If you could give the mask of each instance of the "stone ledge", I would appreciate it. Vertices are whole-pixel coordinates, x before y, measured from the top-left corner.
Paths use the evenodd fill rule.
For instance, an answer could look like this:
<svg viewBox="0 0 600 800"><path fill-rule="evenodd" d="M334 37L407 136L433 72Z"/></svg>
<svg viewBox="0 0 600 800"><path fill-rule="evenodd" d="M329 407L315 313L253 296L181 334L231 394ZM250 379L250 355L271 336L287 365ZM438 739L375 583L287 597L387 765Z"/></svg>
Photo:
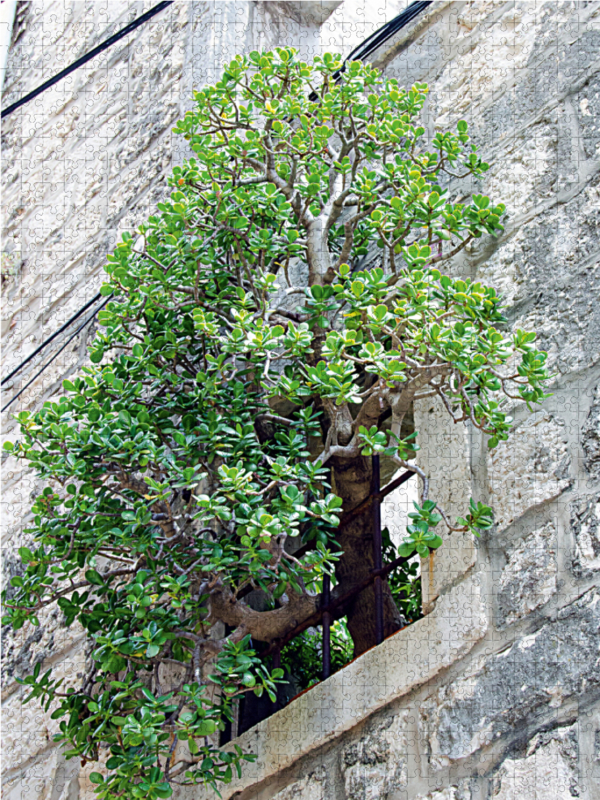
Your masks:
<svg viewBox="0 0 600 800"><path fill-rule="evenodd" d="M221 789L223 800L282 771L313 750L323 746L359 724L373 713L428 681L470 651L488 630L481 588L476 577L471 577L438 599L434 609L429 615L389 638L379 646L367 652L346 667L234 741L246 751L258 754L257 762L244 766L242 778ZM176 794L177 800L212 800L213 794L198 787L187 787Z"/></svg>

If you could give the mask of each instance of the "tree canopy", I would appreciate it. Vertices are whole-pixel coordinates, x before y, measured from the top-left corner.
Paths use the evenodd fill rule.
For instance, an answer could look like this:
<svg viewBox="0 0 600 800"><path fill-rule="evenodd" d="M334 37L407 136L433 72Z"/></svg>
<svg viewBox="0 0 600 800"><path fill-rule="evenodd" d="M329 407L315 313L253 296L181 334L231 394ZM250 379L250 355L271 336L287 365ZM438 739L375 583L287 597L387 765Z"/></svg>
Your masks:
<svg viewBox="0 0 600 800"><path fill-rule="evenodd" d="M22 438L8 449L28 462L48 484L33 506L29 546L19 550L25 566L5 598L5 620L17 629L28 622L36 625L42 608L57 602L68 626L79 622L92 644L83 684L66 687L39 668L23 682L60 722L60 735L69 756L102 761L102 771L91 775L101 798L165 798L176 784L227 782L250 754L217 745L235 698L246 692L274 694L283 672L266 668L253 644L278 639L317 609L323 574L336 575L334 592L345 590L371 569L368 514L340 529L339 518L369 495L370 455L377 452L420 477L420 495L400 553L425 555L442 544L441 529L477 532L493 525L491 509L465 497L465 517L453 521L429 494L428 479L414 461L418 438L402 429L414 400L438 396L452 419L484 431L492 448L509 435L508 399L538 404L545 396L546 355L535 348L535 333L508 329L495 289L441 270L475 238L500 235L505 207L472 189L488 168L471 143L466 122L428 136L421 118L428 87L420 83L406 90L371 66L326 54L306 64L291 47L235 57L219 82L195 92L195 105L175 127L194 153L169 179L172 194L135 233L125 233L108 260L102 294L110 296L89 354L92 362L73 380L64 380L64 396L35 413L18 413ZM349 628L360 653L369 645L367 591L349 614ZM387 632L399 628L399 615L387 596Z"/></svg>

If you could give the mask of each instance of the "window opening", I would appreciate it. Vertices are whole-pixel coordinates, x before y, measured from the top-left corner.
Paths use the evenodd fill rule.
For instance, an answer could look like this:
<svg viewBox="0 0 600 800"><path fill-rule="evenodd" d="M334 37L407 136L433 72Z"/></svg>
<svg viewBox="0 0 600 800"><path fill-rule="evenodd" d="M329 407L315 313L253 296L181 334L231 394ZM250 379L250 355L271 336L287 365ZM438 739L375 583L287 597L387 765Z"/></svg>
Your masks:
<svg viewBox="0 0 600 800"><path fill-rule="evenodd" d="M381 469L378 455L372 456L374 477L369 498L344 516L340 525L371 507L375 567L368 578L335 601L331 601L331 579L326 575L321 584L321 608L316 614L288 634L284 641L277 641L270 644L254 643L255 649L270 668L280 667L284 669L287 683L278 687L275 702L271 701L265 693L260 698L249 692L239 700L234 711L234 722L227 725L220 738L220 744L224 745L270 716L319 683L349 664L354 658L354 646L348 629L344 607L373 583L387 581L393 597L405 620L405 628L422 617L422 605L420 560L417 554L406 557L398 556L398 549L408 517L412 498L417 488L416 473L408 471L395 476L382 489L379 485ZM383 641L383 599L381 591L376 591L377 645ZM382 526L381 501L397 492L394 505L384 509L384 518L389 521L395 517L398 521L391 532L389 525Z"/></svg>

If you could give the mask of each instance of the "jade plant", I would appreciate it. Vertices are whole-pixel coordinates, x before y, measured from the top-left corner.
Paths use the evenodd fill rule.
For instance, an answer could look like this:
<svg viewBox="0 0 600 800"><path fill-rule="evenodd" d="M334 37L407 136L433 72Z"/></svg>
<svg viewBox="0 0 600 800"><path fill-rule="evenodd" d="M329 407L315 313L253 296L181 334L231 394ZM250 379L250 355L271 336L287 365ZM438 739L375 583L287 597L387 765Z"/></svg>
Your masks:
<svg viewBox="0 0 600 800"><path fill-rule="evenodd" d="M326 54L306 64L291 47L234 58L219 81L194 93L195 105L173 129L189 143L190 157L168 179L172 192L151 217L121 240L108 258L102 294L111 298L98 317L100 328L90 348L90 364L37 412L19 412L20 439L7 448L33 468L46 485L34 504L27 545L19 549L23 567L5 594L5 624L39 625L48 606L58 604L66 626L80 625L89 637L87 669L81 682L64 682L38 667L21 682L56 719L67 756L100 763L90 777L100 798L166 798L177 785L227 783L252 755L235 746L220 747L219 738L241 694L275 695L284 670L268 668L257 647L282 638L319 608L318 588L325 573L333 576L332 600L361 582L373 568L370 511L338 523L370 494L372 454L418 476L420 494L399 553L426 557L450 531L477 533L494 525L491 508L466 497L464 517L454 521L429 493L428 477L415 462L418 437L403 424L418 399L438 397L452 420L482 431L492 449L509 435L513 402L538 403L545 398L546 354L535 349L535 333L509 329L495 289L456 274L448 263L474 240L501 234L505 205L477 192L477 181L489 169L470 140L466 122L427 135L421 115L429 87L422 83L406 89L370 65ZM343 608L356 656L376 643L372 587ZM396 632L404 621L387 582L384 586L385 635Z"/></svg>

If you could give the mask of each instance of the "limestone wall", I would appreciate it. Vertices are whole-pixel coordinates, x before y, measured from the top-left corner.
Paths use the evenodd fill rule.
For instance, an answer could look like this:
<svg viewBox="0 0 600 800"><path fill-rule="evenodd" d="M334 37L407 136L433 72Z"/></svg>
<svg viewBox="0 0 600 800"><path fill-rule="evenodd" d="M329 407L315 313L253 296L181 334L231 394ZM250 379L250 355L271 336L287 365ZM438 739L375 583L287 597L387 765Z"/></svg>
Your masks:
<svg viewBox="0 0 600 800"><path fill-rule="evenodd" d="M595 800L600 796L600 360L600 188L600 2L498 2L479 0L472 2L437 2L374 54L373 61L404 82L427 81L432 88L427 110L429 129L465 118L492 169L479 189L507 203L509 222L499 242L483 241L462 254L452 270L490 282L506 296L511 325L538 329L556 374L550 398L535 412L515 404L515 434L490 457L478 435L448 426L438 407L424 402L415 411L423 464L431 470L447 505L458 508L469 493L495 506L497 528L478 542L451 539L422 570L428 614L241 737L259 758L222 796L248 800ZM192 86L214 78L222 62L238 51L285 42L299 46L308 55L322 47L346 53L407 3L177 2L164 13L3 123L3 192L2 295L3 375L97 291L101 266L118 233L145 218L164 191L164 175L184 153L169 131L188 103ZM83 639L50 614L41 628L4 641L3 723L6 794L12 800L93 798L85 772L63 758L50 742L54 723L34 707L22 709L15 677L28 672L37 661L54 664L74 681L83 655ZM6 106L150 7L151 2L45 2L18 3L2 106ZM3 547L5 575L14 569L34 483L8 459L3 463ZM15 410L34 407L58 392L61 380L84 363L86 341L82 333L20 398ZM9 415L4 413L4 436L14 433ZM205 797L197 788L180 797Z"/></svg>

